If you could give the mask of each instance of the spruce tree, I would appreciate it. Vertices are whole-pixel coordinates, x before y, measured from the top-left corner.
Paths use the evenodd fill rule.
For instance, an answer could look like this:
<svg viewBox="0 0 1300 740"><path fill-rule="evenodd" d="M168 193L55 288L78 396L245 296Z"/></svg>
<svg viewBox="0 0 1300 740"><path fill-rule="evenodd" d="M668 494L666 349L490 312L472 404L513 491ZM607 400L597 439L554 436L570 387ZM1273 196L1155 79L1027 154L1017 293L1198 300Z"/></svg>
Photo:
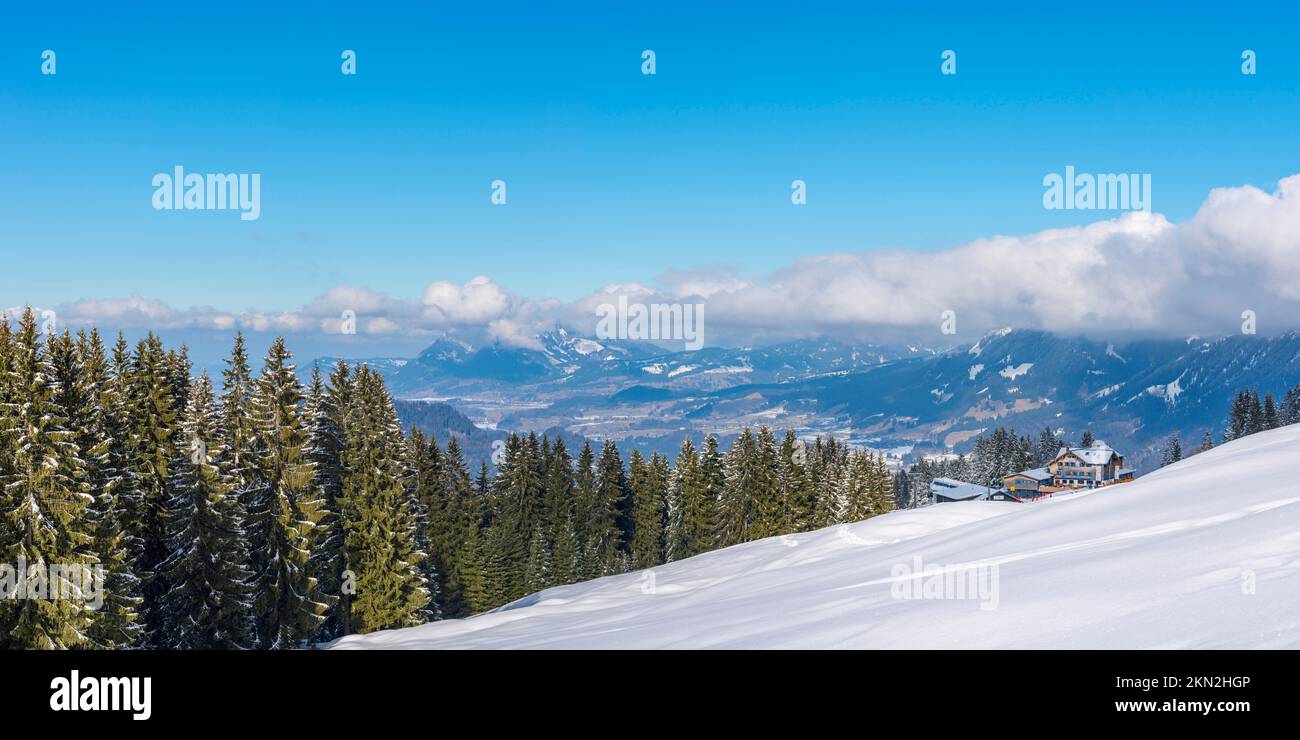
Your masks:
<svg viewBox="0 0 1300 740"><path fill-rule="evenodd" d="M883 453L878 455L869 455L870 476L869 495L870 516L876 516L893 511L896 507L895 497L892 484L893 480Z"/></svg>
<svg viewBox="0 0 1300 740"><path fill-rule="evenodd" d="M1183 454L1179 436L1176 432L1168 440L1162 452L1161 463L1161 467L1177 462L1182 459Z"/></svg>
<svg viewBox="0 0 1300 740"><path fill-rule="evenodd" d="M413 498L406 487L411 474L406 462L404 441L392 401L379 375L362 366L354 378L353 416L349 418L343 496L346 502L345 543L347 566L355 572L356 592L351 602L353 629L362 632L420 624L432 598L420 569L426 554L418 548Z"/></svg>
<svg viewBox="0 0 1300 740"><path fill-rule="evenodd" d="M328 641L350 633L351 587L344 575L346 568L344 553L344 513L339 509L343 504L343 459L346 442L345 424L349 407L351 372L345 361L339 360L334 367L327 383L323 382L318 367L314 367L305 407L308 430L307 458L315 468L315 483L321 492L322 502L321 515L309 561L310 572L317 579L319 591L329 597L329 604L317 639Z"/></svg>
<svg viewBox="0 0 1300 740"><path fill-rule="evenodd" d="M814 513L814 496L807 470L808 450L803 441L798 439L793 431L787 431L780 447L778 479L779 498L783 515L780 529L780 533L808 531L812 528Z"/></svg>
<svg viewBox="0 0 1300 740"><path fill-rule="evenodd" d="M15 360L16 348L8 315L0 311L0 480L12 473L11 465L14 453L5 445L13 442L13 431L17 423L14 405L19 397L13 387L13 369ZM4 537L5 531L0 529L0 538Z"/></svg>
<svg viewBox="0 0 1300 740"><path fill-rule="evenodd" d="M563 439L557 437L552 448L550 458L547 463L544 485L544 525L548 534L546 538L552 561L554 584L565 584L574 582L578 579L579 550L575 524L573 463Z"/></svg>
<svg viewBox="0 0 1300 740"><path fill-rule="evenodd" d="M822 520L821 527L842 523L843 503L845 495L843 484L850 466L850 451L847 444L831 439L822 451L826 458L823 487L819 492L819 504L822 508L819 516Z"/></svg>
<svg viewBox="0 0 1300 740"><path fill-rule="evenodd" d="M160 567L169 554L164 514L168 500L169 465L174 456L177 419L175 410L174 365L168 358L159 338L151 334L137 344L132 360L130 390L131 422L131 467L139 493L130 501L131 507L127 512L126 526L133 534L132 542L139 548L132 557L141 586L142 646L155 649L163 647L163 617L160 605L169 585Z"/></svg>
<svg viewBox="0 0 1300 740"><path fill-rule="evenodd" d="M629 459L629 484L633 500L632 533L630 552L634 569L643 569L655 567L663 562L663 534L664 500L659 477L657 453L652 461L647 461L638 450L634 450Z"/></svg>
<svg viewBox="0 0 1300 740"><path fill-rule="evenodd" d="M457 613L466 617L483 612L495 606L489 585L488 558L483 532L478 522L471 523L462 546L462 556L459 574L461 610Z"/></svg>
<svg viewBox="0 0 1300 740"><path fill-rule="evenodd" d="M892 475L891 486L895 508L900 509L910 508L914 505L912 492L909 485L910 479L906 471L900 469Z"/></svg>
<svg viewBox="0 0 1300 740"><path fill-rule="evenodd" d="M700 462L701 474L705 487L705 496L708 503L715 508L726 484L726 477L723 452L721 452L718 438L711 434L706 436Z"/></svg>
<svg viewBox="0 0 1300 740"><path fill-rule="evenodd" d="M1264 410L1259 397L1257 390L1251 390L1249 396L1249 411L1247 417L1246 434L1253 434L1266 429L1265 425Z"/></svg>
<svg viewBox="0 0 1300 740"><path fill-rule="evenodd" d="M626 512L627 487L625 471L617 448L612 441L607 440L603 445L601 454L596 466L592 506L589 512L588 529L588 541L584 549L589 578L614 573L621 571L622 554L624 549L626 528L623 523Z"/></svg>
<svg viewBox="0 0 1300 740"><path fill-rule="evenodd" d="M554 567L543 529L535 529L527 549L524 573L523 594L535 593L554 585Z"/></svg>
<svg viewBox="0 0 1300 740"><path fill-rule="evenodd" d="M652 475L652 482L658 502L659 522L659 541L660 563L666 562L666 537L668 517L668 489L672 476L671 466L667 455L654 452L651 457L650 464Z"/></svg>
<svg viewBox="0 0 1300 740"><path fill-rule="evenodd" d="M1280 412L1280 424L1285 425L1300 423L1300 384L1298 384L1287 391L1284 396Z"/></svg>
<svg viewBox="0 0 1300 740"><path fill-rule="evenodd" d="M410 504L414 524L413 543L416 550L424 554L416 568L429 594L428 602L417 614L422 623L442 619L440 599L442 590L440 570L434 556L435 530L441 532L446 526L443 520L444 506L438 485L442 460L435 438L426 439L422 432L413 425L407 438L407 454L411 471Z"/></svg>
<svg viewBox="0 0 1300 740"><path fill-rule="evenodd" d="M254 386L244 340L242 333L237 333L230 357L225 361L226 367L222 372L223 384L220 406L220 448L218 456L222 473L237 495L242 499L246 509L251 505L251 487L254 470L254 439L255 435L252 397Z"/></svg>
<svg viewBox="0 0 1300 740"><path fill-rule="evenodd" d="M253 645L254 624L251 597L251 572L249 568L243 508L211 457L217 448L219 421L210 380L205 372L191 387L181 428L181 439L172 462L166 522L170 556L160 567L171 589L163 597L164 632L161 646L173 649L247 649Z"/></svg>
<svg viewBox="0 0 1300 740"><path fill-rule="evenodd" d="M872 498L873 472L872 460L869 454L861 450L854 450L849 453L848 462L844 469L838 494L839 508L837 515L837 523L855 522L867 519L874 514Z"/></svg>
<svg viewBox="0 0 1300 740"><path fill-rule="evenodd" d="M936 475L930 461L923 458L908 470L908 487L911 494L909 508L915 508L928 505L930 501L930 492L929 487Z"/></svg>
<svg viewBox="0 0 1300 740"><path fill-rule="evenodd" d="M129 394L130 354L124 338L119 334L111 359L106 358L104 347L98 331L92 330L89 336L80 335L79 350L84 358L84 378L94 387L97 400L92 419L87 425L92 435L107 441L103 454L98 460L91 485L95 501L90 510L95 554L104 569L104 603L96 613L88 635L90 643L99 649L120 649L136 646L142 638L139 613L142 606L141 585L133 566L132 553L140 551L125 524L138 496L137 483L130 465L130 423Z"/></svg>
<svg viewBox="0 0 1300 740"><path fill-rule="evenodd" d="M575 509L574 514L575 538L578 544L578 572L580 578L585 579L600 575L600 567L594 553L588 553L588 548L593 541L591 526L596 503L595 457L589 441L585 440L575 465L574 478L575 489L574 493Z"/></svg>
<svg viewBox="0 0 1300 740"><path fill-rule="evenodd" d="M0 603L0 634L6 647L21 649L57 649L84 646L94 615L86 603L93 595L82 590L97 561L87 509L95 502L85 481L85 466L73 432L68 429L66 411L56 402L62 390L39 335L31 309L26 309L11 340L5 338L9 386L2 415L10 420L3 426L6 462L0 493L0 561L14 567L29 597ZM53 565L73 569L74 579L49 569Z"/></svg>
<svg viewBox="0 0 1300 740"><path fill-rule="evenodd" d="M440 546L445 561L438 566L444 575L443 612L447 617L458 617L467 615L467 600L465 574L465 555L471 530L477 532L482 516L482 503L476 494L459 444L454 436L448 442L444 453L439 484L446 507L445 518L449 527L443 534L444 543ZM482 567L481 557L477 567Z"/></svg>
<svg viewBox="0 0 1300 740"><path fill-rule="evenodd" d="M309 432L304 411L302 390L283 339L279 337L269 349L262 372L255 385L250 402L252 435L248 479L250 563L253 573L253 602L257 625L257 645L264 649L291 649L318 633L329 598L319 592L308 563L323 508L313 466L307 456Z"/></svg>
<svg viewBox="0 0 1300 740"><path fill-rule="evenodd" d="M1045 426L1041 431L1030 462L1031 467L1037 468L1046 466L1056 458L1062 445L1050 427Z"/></svg>
<svg viewBox="0 0 1300 740"><path fill-rule="evenodd" d="M833 514L829 510L828 465L827 446L831 440L825 442L818 436L805 451L807 483L810 492L811 506L809 529L816 529L826 526Z"/></svg>
<svg viewBox="0 0 1300 740"><path fill-rule="evenodd" d="M483 609L491 609L501 606L514 600L516 574L519 570L519 555L515 550L513 529L498 521L489 524L484 533L484 580L485 602Z"/></svg>
<svg viewBox="0 0 1300 740"><path fill-rule="evenodd" d="M757 440L750 428L745 428L732 444L724 459L726 481L717 504L717 547L725 547L751 540L757 512L755 504L756 494L763 486L759 471L759 457Z"/></svg>
<svg viewBox="0 0 1300 740"><path fill-rule="evenodd" d="M511 434L507 442L494 484L494 498L497 503L497 517L493 524L500 538L498 542L502 581L500 585L507 600L514 600L527 594L525 579L530 545L541 524L541 515L543 490L540 443L536 435L531 433L525 436Z"/></svg>
<svg viewBox="0 0 1300 740"><path fill-rule="evenodd" d="M139 583L130 567L127 538L122 529L123 512L119 495L131 482L126 472L129 436L126 430L124 405L113 387L104 346L97 331L79 333L75 342L66 330L62 336L50 339L48 344L58 390L55 401L67 416L66 424L81 454L86 489L94 499L85 511L86 522L93 539L92 549L103 574L103 602L93 615L93 622L87 633L87 646L102 649L131 647L139 640L138 610L140 606Z"/></svg>
<svg viewBox="0 0 1300 740"><path fill-rule="evenodd" d="M168 386L172 394L172 407L178 420L183 417L188 399L191 384L192 364L189 359L187 346L183 345L177 350L167 350L166 355L166 363L168 382Z"/></svg>
<svg viewBox="0 0 1300 740"><path fill-rule="evenodd" d="M669 485L666 557L669 562L686 558L702 553L709 547L712 527L712 507L707 500L700 459L691 440L688 436L683 442L675 461Z"/></svg>
<svg viewBox="0 0 1300 740"><path fill-rule="evenodd" d="M1249 393L1242 391L1237 391L1234 396L1223 434L1223 441L1228 442L1246 435L1249 423L1250 409Z"/></svg>
<svg viewBox="0 0 1300 740"><path fill-rule="evenodd" d="M1014 450L1012 458L1012 463L1009 468L1008 473L1018 472L1026 470L1032 467L1031 463L1033 458L1033 445L1030 439L1026 436L1022 436L1019 441Z"/></svg>
<svg viewBox="0 0 1300 740"><path fill-rule="evenodd" d="M0 555L8 555L18 538L7 515L11 506L9 497L3 486L16 474L14 445L17 440L17 401L19 395L14 387L14 376L13 372L16 350L8 315L0 312ZM12 610L13 602L4 597L0 602L0 649L9 649L14 647L9 638L13 615ZM8 596L0 588L0 596Z"/></svg>
<svg viewBox="0 0 1300 740"><path fill-rule="evenodd" d="M780 469L779 452L774 433L767 426L761 426L756 438L755 459L757 488L753 493L755 512L754 526L750 539L758 539L777 535L790 531L787 527L787 512L780 484Z"/></svg>

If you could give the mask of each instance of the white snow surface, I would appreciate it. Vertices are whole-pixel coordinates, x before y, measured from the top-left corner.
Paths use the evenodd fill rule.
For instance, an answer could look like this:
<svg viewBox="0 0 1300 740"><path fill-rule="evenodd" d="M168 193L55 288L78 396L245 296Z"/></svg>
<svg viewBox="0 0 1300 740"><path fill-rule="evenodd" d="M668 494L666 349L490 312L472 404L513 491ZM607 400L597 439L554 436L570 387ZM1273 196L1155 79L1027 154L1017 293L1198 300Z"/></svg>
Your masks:
<svg viewBox="0 0 1300 740"><path fill-rule="evenodd" d="M1034 363L1022 363L1014 367L1009 365L999 372L1000 375L1013 381L1018 376L1027 374L1032 367Z"/></svg>
<svg viewBox="0 0 1300 740"><path fill-rule="evenodd" d="M605 349L605 346L595 341L583 338L579 338L573 344L574 350L583 356L602 351Z"/></svg>
<svg viewBox="0 0 1300 740"><path fill-rule="evenodd" d="M1176 405L1178 396L1184 391L1181 385L1181 381L1186 374L1186 370L1177 378L1169 384L1151 386L1145 389L1148 394L1162 398L1170 405Z"/></svg>
<svg viewBox="0 0 1300 740"><path fill-rule="evenodd" d="M1300 648L1300 484L1293 472L1300 455L1300 424L1247 437L1189 458L1130 483L1028 504L1001 502L950 503L896 512L854 524L751 542L656 568L542 591L500 609L470 618L344 638L329 647L343 648ZM938 567L997 568L996 608L981 608L981 600L896 598L897 567L914 564L914 558Z"/></svg>

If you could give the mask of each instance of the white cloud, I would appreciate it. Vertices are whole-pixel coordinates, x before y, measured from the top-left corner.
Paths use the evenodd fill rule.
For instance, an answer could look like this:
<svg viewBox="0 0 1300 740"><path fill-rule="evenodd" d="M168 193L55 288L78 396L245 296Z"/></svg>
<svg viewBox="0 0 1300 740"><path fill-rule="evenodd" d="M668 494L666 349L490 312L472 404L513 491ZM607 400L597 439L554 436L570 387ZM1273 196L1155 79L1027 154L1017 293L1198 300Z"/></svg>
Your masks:
<svg viewBox="0 0 1300 740"><path fill-rule="evenodd" d="M538 327L511 319L502 318L491 321L487 329L492 339L499 340L505 344L512 346L540 349L542 344L537 340Z"/></svg>
<svg viewBox="0 0 1300 740"><path fill-rule="evenodd" d="M332 288L316 298L303 309L305 313L315 316L337 316L347 309L360 314L371 314L390 311L395 308L394 301L382 294L365 288L346 285L340 285Z"/></svg>
<svg viewBox="0 0 1300 740"><path fill-rule="evenodd" d="M605 286L573 302L521 298L481 275L461 285L440 279L429 283L418 300L393 297L365 288L340 284L296 311L274 314L224 312L210 308L177 309L139 297L80 301L57 309L64 323L104 323L118 328L229 327L236 325L263 331L337 331L339 315L347 309L356 312L361 333L421 335L453 331L460 336L493 339L517 346L535 346L535 335L559 322L587 335L595 330L595 307L622 294L637 302L706 302L710 338L745 342L756 337L837 333L863 337L907 334L922 338L938 334L943 310L955 310L963 335L1005 325L1112 336L1128 332L1174 335L1236 331L1242 310L1255 310L1262 330L1297 328L1300 292L1300 174L1281 181L1273 194L1248 186L1212 190L1192 220L1176 225L1158 214L1136 212L1078 227L1052 229L1022 236L991 236L934 253L892 250L807 256L759 281L719 271L675 271L659 277L659 288L635 282Z"/></svg>
<svg viewBox="0 0 1300 740"><path fill-rule="evenodd" d="M445 281L432 282L424 291L423 302L428 308L425 316L450 324L486 323L502 317L511 308L511 299L507 293L485 276L478 276L461 286Z"/></svg>
<svg viewBox="0 0 1300 740"><path fill-rule="evenodd" d="M55 309L62 323L72 326L81 324L100 323L111 326L168 329L186 327L223 328L233 323L234 317L228 313L205 307L177 309L159 301L134 295L123 298L89 299L63 305Z"/></svg>
<svg viewBox="0 0 1300 740"><path fill-rule="evenodd" d="M239 317L239 325L247 327L258 332L296 333L309 330L320 326L320 323L312 320L300 312L285 312L276 314L246 314Z"/></svg>
<svg viewBox="0 0 1300 740"><path fill-rule="evenodd" d="M1300 174L1280 180L1276 193L1268 194L1252 186L1214 189L1186 229L1187 238L1207 260L1201 271L1209 277L1231 275L1244 266L1259 270L1254 277L1287 300L1300 300L1300 219Z"/></svg>
<svg viewBox="0 0 1300 740"><path fill-rule="evenodd" d="M385 317L376 317L365 322L365 332L368 334L396 334L401 333L401 326L394 321Z"/></svg>
<svg viewBox="0 0 1300 740"><path fill-rule="evenodd" d="M721 271L687 270L669 272L659 277L659 282L667 286L668 292L680 298L698 297L707 298L718 293L739 291L751 287L750 283L733 275Z"/></svg>

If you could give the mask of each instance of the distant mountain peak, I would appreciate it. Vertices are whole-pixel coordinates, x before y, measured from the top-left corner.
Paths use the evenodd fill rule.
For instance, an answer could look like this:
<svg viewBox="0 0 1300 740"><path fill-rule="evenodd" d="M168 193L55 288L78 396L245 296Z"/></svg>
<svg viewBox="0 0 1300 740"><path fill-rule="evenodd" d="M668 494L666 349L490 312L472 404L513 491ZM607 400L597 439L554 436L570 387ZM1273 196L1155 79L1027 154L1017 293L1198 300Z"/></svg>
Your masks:
<svg viewBox="0 0 1300 740"><path fill-rule="evenodd" d="M976 342L969 348L968 353L978 357L980 356L984 348L985 343L1008 335L1013 331L1013 327L1008 326L987 332Z"/></svg>
<svg viewBox="0 0 1300 740"><path fill-rule="evenodd" d="M420 353L418 360L450 360L454 361L465 357L475 351L473 346L459 339L446 335L436 340Z"/></svg>

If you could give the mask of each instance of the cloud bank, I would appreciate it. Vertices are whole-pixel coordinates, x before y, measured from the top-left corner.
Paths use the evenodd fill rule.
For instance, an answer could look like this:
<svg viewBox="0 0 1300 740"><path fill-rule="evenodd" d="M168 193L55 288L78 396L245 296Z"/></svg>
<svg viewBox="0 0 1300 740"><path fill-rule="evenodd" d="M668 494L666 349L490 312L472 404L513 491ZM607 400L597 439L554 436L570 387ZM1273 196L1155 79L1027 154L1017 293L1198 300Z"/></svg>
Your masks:
<svg viewBox="0 0 1300 740"><path fill-rule="evenodd" d="M415 336L448 333L518 346L535 346L537 333L561 325L588 336L595 331L597 305L615 302L620 294L643 303L704 303L709 344L825 334L857 339L912 338L921 341L938 338L943 312L954 311L961 335L1004 325L1092 335L1144 334L1149 335L1224 334L1240 330L1242 311L1255 311L1261 333L1300 328L1300 174L1281 180L1271 194L1250 185L1212 190L1192 220L1176 225L1157 213L1134 212L1083 226L1048 230L1021 236L992 236L933 253L892 250L807 256L759 280L713 271L679 271L660 276L651 285L632 283L605 286L572 303L515 295L484 275L461 284L435 279L418 298L395 297L350 284L336 286L295 311L282 313L230 312L208 307L177 308L138 296L80 301L55 308L65 326L93 324L115 328L244 328L256 331L335 334L346 331L345 312L353 312L357 334Z"/></svg>

